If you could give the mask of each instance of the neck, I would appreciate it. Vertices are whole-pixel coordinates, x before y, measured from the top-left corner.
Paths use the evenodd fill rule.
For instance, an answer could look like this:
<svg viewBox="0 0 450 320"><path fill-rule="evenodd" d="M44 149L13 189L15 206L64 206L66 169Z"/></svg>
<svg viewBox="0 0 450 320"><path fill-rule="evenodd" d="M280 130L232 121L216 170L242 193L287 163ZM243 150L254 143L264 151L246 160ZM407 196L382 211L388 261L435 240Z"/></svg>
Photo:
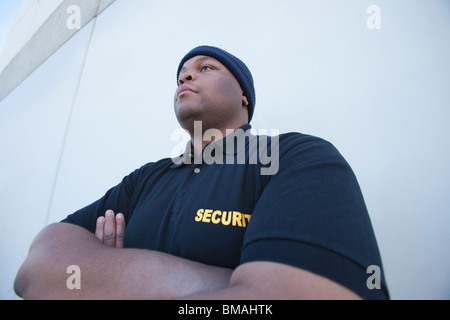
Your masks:
<svg viewBox="0 0 450 320"><path fill-rule="evenodd" d="M245 123L236 123L231 125L223 126L220 128L216 128L207 126L201 121L196 121L188 131L189 131L191 138L191 143L195 154L199 156L202 152L205 146L215 141L218 141L233 133L237 129L245 125Z"/></svg>

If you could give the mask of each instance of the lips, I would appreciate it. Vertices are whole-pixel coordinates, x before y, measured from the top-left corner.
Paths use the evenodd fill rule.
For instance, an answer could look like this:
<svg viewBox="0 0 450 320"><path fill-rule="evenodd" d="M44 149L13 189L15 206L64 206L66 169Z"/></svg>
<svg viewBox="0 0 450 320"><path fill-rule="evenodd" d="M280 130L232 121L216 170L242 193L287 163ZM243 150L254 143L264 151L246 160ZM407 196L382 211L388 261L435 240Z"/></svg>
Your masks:
<svg viewBox="0 0 450 320"><path fill-rule="evenodd" d="M193 88L187 85L183 85L179 87L177 91L177 97L179 97L182 93L189 92L198 93L196 92L198 91Z"/></svg>

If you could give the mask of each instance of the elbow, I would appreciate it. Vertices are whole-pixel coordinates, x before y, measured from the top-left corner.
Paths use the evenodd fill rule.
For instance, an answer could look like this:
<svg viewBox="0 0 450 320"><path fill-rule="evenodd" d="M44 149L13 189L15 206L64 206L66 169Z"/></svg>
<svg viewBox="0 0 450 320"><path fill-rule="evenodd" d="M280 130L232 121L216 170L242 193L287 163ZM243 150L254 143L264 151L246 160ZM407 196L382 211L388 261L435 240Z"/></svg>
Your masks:
<svg viewBox="0 0 450 320"><path fill-rule="evenodd" d="M29 260L28 257L18 271L14 283L14 288L15 294L19 297L24 299L28 299L30 296L32 280L31 282L32 276L32 270L35 269L30 266Z"/></svg>
<svg viewBox="0 0 450 320"><path fill-rule="evenodd" d="M45 271L51 266L51 262L54 262L54 258L51 254L51 249L47 242L46 237L51 239L52 234L49 234L48 230L51 230L55 226L49 226L38 234L31 245L27 256L17 273L14 282L14 291L17 296L24 299L34 299L38 298L35 293L43 290L35 290L36 288L40 288L45 280Z"/></svg>
<svg viewBox="0 0 450 320"><path fill-rule="evenodd" d="M20 267L16 275L14 282L14 290L17 296L21 298L25 299L29 298L29 294L31 287L33 283L33 280L36 276L35 272L41 268L36 266L36 255L34 249L34 242L29 249L28 255L23 263Z"/></svg>
<svg viewBox="0 0 450 320"><path fill-rule="evenodd" d="M17 272L16 277L14 281L14 290L17 296L26 300L40 299L41 298L35 294L40 290L34 290L41 287L45 278L45 274L43 273L48 267L47 261L53 261L48 257L42 255L42 250L36 250L32 247L27 257Z"/></svg>
<svg viewBox="0 0 450 320"><path fill-rule="evenodd" d="M61 299L67 289L67 267L73 264L73 261L83 261L87 246L94 244L99 246L100 242L91 233L80 227L68 224L61 223L57 223L48 226L41 231L36 237L31 245L28 255L24 262L18 271L14 283L14 290L17 295L26 300L46 300Z"/></svg>
<svg viewBox="0 0 450 320"><path fill-rule="evenodd" d="M41 250L31 250L24 262L17 272L14 282L14 291L17 296L25 300L45 300L50 298L51 291L51 278L54 274L54 270L51 265L54 259Z"/></svg>
<svg viewBox="0 0 450 320"><path fill-rule="evenodd" d="M14 290L16 295L21 298L25 300L44 300L49 299L48 293L46 289L46 285L43 276L39 271L40 267L33 266L33 264L26 261L23 265L22 265L17 274L14 283Z"/></svg>
<svg viewBox="0 0 450 320"><path fill-rule="evenodd" d="M27 279L23 265L19 270L16 276L14 283L14 290L16 295L21 298L25 298L28 287L28 286L26 279Z"/></svg>

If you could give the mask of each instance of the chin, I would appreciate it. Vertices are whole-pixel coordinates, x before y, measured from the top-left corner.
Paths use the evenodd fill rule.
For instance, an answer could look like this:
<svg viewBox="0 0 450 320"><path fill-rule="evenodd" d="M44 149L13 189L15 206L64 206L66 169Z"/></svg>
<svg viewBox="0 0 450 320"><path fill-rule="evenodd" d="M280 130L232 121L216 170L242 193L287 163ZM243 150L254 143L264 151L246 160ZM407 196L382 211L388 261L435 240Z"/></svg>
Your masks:
<svg viewBox="0 0 450 320"><path fill-rule="evenodd" d="M180 106L176 107L175 111L178 121L182 127L186 129L186 126L192 126L195 121L201 121L204 117L204 111L195 106L190 106L182 105L184 106Z"/></svg>

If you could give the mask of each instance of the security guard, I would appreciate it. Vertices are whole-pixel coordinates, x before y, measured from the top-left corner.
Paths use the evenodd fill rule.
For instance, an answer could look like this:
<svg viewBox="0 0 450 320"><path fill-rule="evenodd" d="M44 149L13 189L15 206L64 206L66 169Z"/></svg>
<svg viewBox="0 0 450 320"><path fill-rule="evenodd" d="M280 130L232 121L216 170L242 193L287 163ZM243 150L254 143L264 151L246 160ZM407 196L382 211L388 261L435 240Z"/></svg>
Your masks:
<svg viewBox="0 0 450 320"><path fill-rule="evenodd" d="M29 257L19 273L16 283L16 291L26 297L51 297L55 294L88 298L164 298L273 299L334 299L389 299L377 243L358 182L349 165L332 144L320 138L298 133L288 133L273 137L252 134L250 125L256 102L252 75L244 63L233 55L219 48L202 45L192 50L182 59L177 71L178 86L174 99L175 112L180 125L192 135L184 154L174 160L169 158L145 165L130 174L96 202L72 214L60 223L49 227L36 239ZM53 266L42 257L52 258L56 247L61 254L54 261L79 261L88 271L82 273L88 287L84 292L74 293L55 286L43 287L39 279L49 277ZM368 286L369 266L378 266L381 271L376 280L377 286ZM29 271L43 262L48 269ZM72 246L70 252L64 251L69 242Z"/></svg>

